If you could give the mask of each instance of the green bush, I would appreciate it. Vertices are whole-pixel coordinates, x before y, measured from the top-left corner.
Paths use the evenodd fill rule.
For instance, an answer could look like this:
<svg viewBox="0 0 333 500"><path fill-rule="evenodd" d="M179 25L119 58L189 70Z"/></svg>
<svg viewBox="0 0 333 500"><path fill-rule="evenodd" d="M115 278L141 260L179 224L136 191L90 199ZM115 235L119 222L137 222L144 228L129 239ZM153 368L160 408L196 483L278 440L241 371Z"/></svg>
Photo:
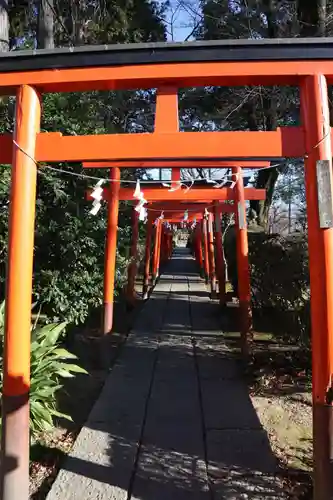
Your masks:
<svg viewBox="0 0 333 500"><path fill-rule="evenodd" d="M301 237L282 237L276 235L272 236L261 234L253 235L249 234L249 252L251 269L253 296L257 306L261 307L270 306L276 307L282 310L301 309L309 299L309 283L308 264L307 243L305 239Z"/></svg>
<svg viewBox="0 0 333 500"><path fill-rule="evenodd" d="M272 315L272 322L278 321L281 328L281 333L291 340L308 344L310 339L310 292L308 266L308 249L305 235L296 235L288 237L284 237L277 235L267 235L266 233L249 231L249 256L251 272L251 291L254 310L260 312L267 312ZM228 266L229 278L235 290L237 289L236 243L233 229L226 240L226 255Z"/></svg>
<svg viewBox="0 0 333 500"><path fill-rule="evenodd" d="M71 420L71 416L61 413L57 409L57 393L63 386L61 382L62 379L75 376L78 373L87 373L85 370L73 362L78 357L61 347L61 337L64 333L67 323L50 324L42 326L38 326L37 321L32 328L31 337L31 377L30 400L30 428L33 436L40 432L51 431L54 427L54 418L58 417ZM2 375L3 349L4 315L4 301L0 307L1 361L1 373ZM1 393L2 391L2 377L1 379Z"/></svg>

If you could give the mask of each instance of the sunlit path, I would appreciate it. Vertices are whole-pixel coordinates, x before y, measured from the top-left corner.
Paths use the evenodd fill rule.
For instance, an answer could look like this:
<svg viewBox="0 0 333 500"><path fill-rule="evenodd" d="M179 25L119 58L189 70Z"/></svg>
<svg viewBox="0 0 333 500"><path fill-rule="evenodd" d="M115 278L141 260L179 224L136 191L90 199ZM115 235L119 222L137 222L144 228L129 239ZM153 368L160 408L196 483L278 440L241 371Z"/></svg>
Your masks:
<svg viewBox="0 0 333 500"><path fill-rule="evenodd" d="M285 498L282 488L275 476L276 464L265 432L262 428L253 407L237 364L225 344L218 323L219 311L217 303L210 301L206 286L197 274L194 260L186 248L178 248L144 308L117 363L110 374L103 390L77 440L71 455L67 458L49 495L47 500L118 499L156 500L165 499L272 499Z"/></svg>

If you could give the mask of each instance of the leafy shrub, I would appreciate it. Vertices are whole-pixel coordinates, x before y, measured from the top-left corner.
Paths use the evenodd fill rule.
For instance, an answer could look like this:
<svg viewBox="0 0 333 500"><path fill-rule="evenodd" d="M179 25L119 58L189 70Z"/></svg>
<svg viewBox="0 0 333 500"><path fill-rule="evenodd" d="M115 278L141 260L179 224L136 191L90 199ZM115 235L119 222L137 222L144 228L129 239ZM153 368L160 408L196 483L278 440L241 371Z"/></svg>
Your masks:
<svg viewBox="0 0 333 500"><path fill-rule="evenodd" d="M105 203L96 218L90 214L91 202L86 200L86 191L95 183L91 180L41 168L38 175L37 188L34 253L34 275L33 288L34 300L43 304L43 311L52 323L66 322L77 324L84 322L91 312L102 305L103 294L104 253L107 215ZM46 94L43 99L43 131L51 131L58 130L67 135L109 133L113 130L115 109L119 110L119 119L122 123L118 132L124 130L124 126L130 122L127 113L123 113L118 106L111 106L112 112L106 128L105 119L105 105L110 106L116 97L112 93L102 94L93 92L88 94ZM1 183L0 189L0 302L5 298L5 284L7 253L10 168L0 164ZM130 246L130 236L131 210L127 202L120 202L117 262L116 291L121 289L127 276L128 251ZM135 92L121 101L122 108L132 108L132 104L136 103L141 111L134 121L136 130L142 116L147 126L146 114L142 114L142 109L150 109L153 99L148 92L141 93ZM75 174L82 175L82 164L57 164L58 169ZM122 169L122 180L138 175L138 171ZM84 173L96 176L96 171ZM106 176L105 172L101 172L101 176Z"/></svg>
<svg viewBox="0 0 333 500"><path fill-rule="evenodd" d="M286 238L279 236L270 236L262 235L249 236L249 246L252 282L253 296L256 303L259 307L271 306L279 308L281 310L301 309L309 299L309 283L308 264L307 243L304 238L292 237Z"/></svg>
<svg viewBox="0 0 333 500"><path fill-rule="evenodd" d="M252 300L254 308L261 311L268 310L275 312L287 337L293 340L308 343L310 338L310 292L308 266L308 251L306 237L302 235L297 235L286 237L249 231L249 256L251 271L251 286ZM237 291L236 241L233 233L226 240L226 256L228 263L229 278Z"/></svg>
<svg viewBox="0 0 333 500"><path fill-rule="evenodd" d="M45 431L51 431L54 427L54 417L60 417L71 421L71 417L65 414L61 413L57 410L57 392L62 388L61 379L75 376L76 373L88 373L72 361L77 359L76 356L60 346L60 339L64 332L66 327L66 323L61 323L57 324L50 324L43 326L34 325L32 329L31 338L31 377L30 400L30 426L32 435ZM2 372L3 350L4 314L4 301L0 307L1 360L1 374ZM1 392L2 390L2 378L1 380Z"/></svg>

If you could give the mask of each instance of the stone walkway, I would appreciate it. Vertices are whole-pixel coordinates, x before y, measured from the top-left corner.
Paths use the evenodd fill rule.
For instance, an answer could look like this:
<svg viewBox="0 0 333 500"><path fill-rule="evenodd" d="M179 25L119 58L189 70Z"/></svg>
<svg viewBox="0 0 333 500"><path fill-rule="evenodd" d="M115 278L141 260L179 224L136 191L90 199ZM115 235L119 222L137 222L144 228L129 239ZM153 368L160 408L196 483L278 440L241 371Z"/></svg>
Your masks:
<svg viewBox="0 0 333 500"><path fill-rule="evenodd" d="M276 462L270 448L267 436L261 425L253 407L237 364L224 342L219 326L219 305L210 301L206 287L197 274L194 261L185 249L178 249L142 311L118 361L110 373L103 390L76 442L71 454L66 460L47 498L53 500L201 500L234 499L272 500L284 498L283 488L275 477Z"/></svg>

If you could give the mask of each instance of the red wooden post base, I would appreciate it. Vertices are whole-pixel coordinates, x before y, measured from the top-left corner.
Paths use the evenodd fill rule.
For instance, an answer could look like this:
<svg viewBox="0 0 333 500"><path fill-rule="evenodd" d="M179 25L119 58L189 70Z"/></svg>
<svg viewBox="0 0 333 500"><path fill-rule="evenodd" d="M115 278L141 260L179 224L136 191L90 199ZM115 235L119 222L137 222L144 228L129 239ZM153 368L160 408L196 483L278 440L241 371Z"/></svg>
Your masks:
<svg viewBox="0 0 333 500"><path fill-rule="evenodd" d="M36 193L37 166L34 161L37 135L40 125L40 99L35 89L29 86L23 86L18 89L16 101L15 134L14 138L17 145L13 146L10 213L9 218L8 258L6 290L3 381L2 404L0 495L2 500L27 500L29 496L29 406L30 372L31 313L32 282Z"/></svg>

